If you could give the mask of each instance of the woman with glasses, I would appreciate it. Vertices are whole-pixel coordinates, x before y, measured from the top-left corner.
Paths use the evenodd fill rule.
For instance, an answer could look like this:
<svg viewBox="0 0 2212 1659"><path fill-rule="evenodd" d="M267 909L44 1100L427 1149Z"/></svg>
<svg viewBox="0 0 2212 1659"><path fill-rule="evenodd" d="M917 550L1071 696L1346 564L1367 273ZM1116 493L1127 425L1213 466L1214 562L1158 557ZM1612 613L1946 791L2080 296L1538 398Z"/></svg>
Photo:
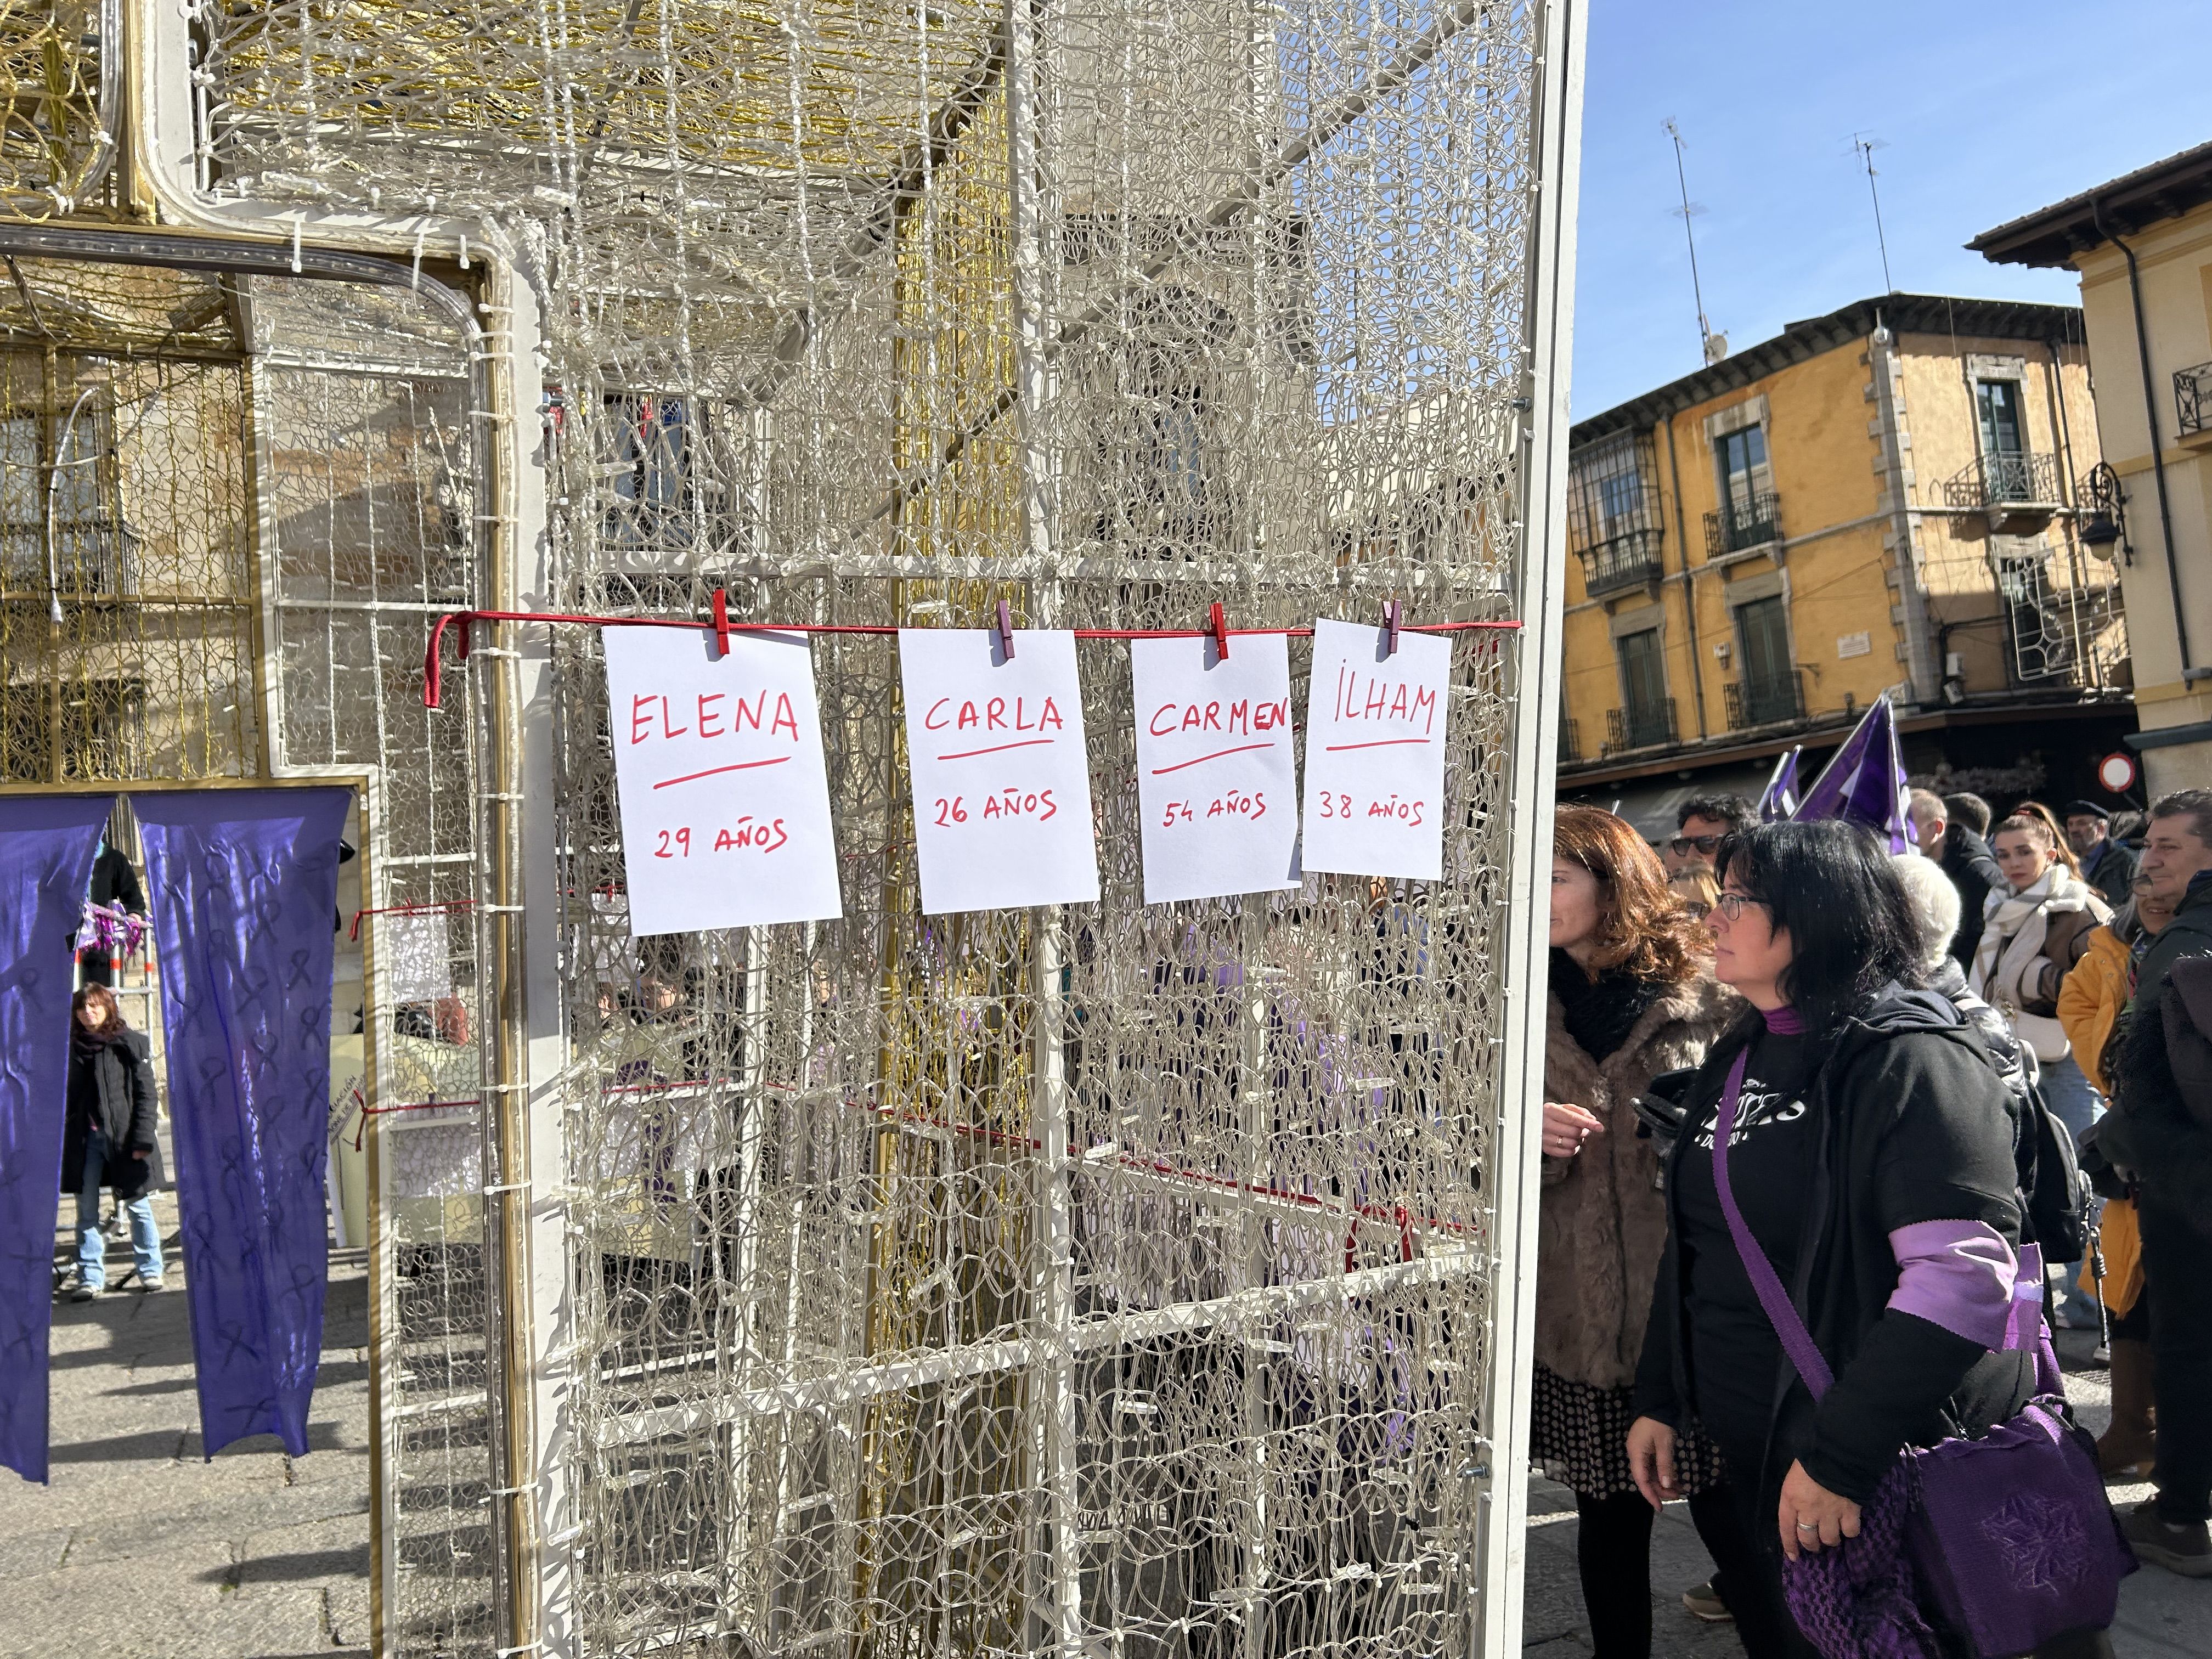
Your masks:
<svg viewBox="0 0 2212 1659"><path fill-rule="evenodd" d="M1567 805L1558 811L1550 906L1551 960L1532 1456L1577 1492L1578 1565L1599 1659L1644 1659L1652 1632L1649 1559L1653 1515L1639 1494L1625 1453L1634 1373L1665 1226L1653 1142L1638 1136L1634 1103L1657 1073L1695 1065L1741 1006L1711 978L1692 925L1651 849L1622 818L1592 807ZM1692 1435L1683 1449L1684 1485L1725 1517L1727 1501L1711 1493L1720 1471L1706 1444Z"/></svg>
<svg viewBox="0 0 2212 1659"><path fill-rule="evenodd" d="M1860 1511L1906 1445L1930 1445L1959 1428L1974 1436L2016 1413L2033 1391L2033 1354L2002 1352L2019 1234L2011 1117L2004 1088L1950 1002L1917 987L1924 945L1918 917L1884 848L1852 824L1823 822L1765 824L1731 839L1720 855L1723 892L1711 917L1717 973L1752 1006L1691 1079L1667 1177L1669 1230L1638 1381L1628 1457L1654 1506L1681 1491L1679 1426L1694 1414L1723 1449L1755 1550L1741 1577L1730 1570L1730 1601L1752 1659L1814 1652L1790 1620L1781 1590L1782 1560L1857 1535ZM1759 1302L1722 1204L1723 1173L1735 1206L1836 1374L1817 1411ZM1725 1104L1731 1121L1724 1171L1716 1166L1716 1127Z"/></svg>

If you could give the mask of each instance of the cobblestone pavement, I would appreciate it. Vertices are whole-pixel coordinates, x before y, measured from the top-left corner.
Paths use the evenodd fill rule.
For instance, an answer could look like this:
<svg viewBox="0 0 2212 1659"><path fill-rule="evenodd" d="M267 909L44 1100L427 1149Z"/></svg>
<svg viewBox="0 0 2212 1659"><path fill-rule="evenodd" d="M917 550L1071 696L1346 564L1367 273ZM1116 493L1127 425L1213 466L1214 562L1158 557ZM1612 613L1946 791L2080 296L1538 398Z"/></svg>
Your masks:
<svg viewBox="0 0 2212 1659"><path fill-rule="evenodd" d="M365 1269L360 1251L333 1254L320 1376L310 1420L311 1454L295 1461L266 1436L230 1446L210 1463L202 1453L173 1192L155 1200L165 1237L168 1289L149 1295L127 1286L89 1304L56 1304L52 1343L51 1485L41 1488L0 1469L0 1659L295 1659L295 1656L368 1657L368 1486ZM129 1248L109 1247L110 1285L129 1271Z"/></svg>
<svg viewBox="0 0 2212 1659"><path fill-rule="evenodd" d="M1592 1651L1575 1565L1576 1523L1571 1492L1539 1478L1534 1484L1530 1504L1524 1626L1524 1659L1576 1659ZM2212 1650L2212 1580L2190 1581L2157 1568L2144 1566L2124 1582L2120 1614L2112 1632L2116 1659L2199 1659ZM1671 1505L1655 1528L1652 1577L1655 1600L1654 1659L1738 1659L1743 1650L1728 1625L1703 1625L1679 1604L1680 1590L1704 1581L1712 1569L1682 1504ZM2094 1334L2066 1331L2059 1342L2070 1398L2082 1423L2100 1433L2110 1420L2107 1372L2089 1364ZM2114 1505L2123 1508L2150 1494L2148 1486L2109 1486Z"/></svg>

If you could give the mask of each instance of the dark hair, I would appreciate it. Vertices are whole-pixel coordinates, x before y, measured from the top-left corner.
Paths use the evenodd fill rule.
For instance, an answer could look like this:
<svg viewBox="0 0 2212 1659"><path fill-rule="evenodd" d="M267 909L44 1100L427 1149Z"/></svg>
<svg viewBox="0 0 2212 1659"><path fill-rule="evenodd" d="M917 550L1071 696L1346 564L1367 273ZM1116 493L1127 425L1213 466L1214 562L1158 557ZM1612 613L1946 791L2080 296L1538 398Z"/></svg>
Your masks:
<svg viewBox="0 0 2212 1659"><path fill-rule="evenodd" d="M1717 793L1694 797L1678 809L1676 828L1680 830L1692 816L1728 823L1732 830L1741 830L1758 822L1758 811L1754 805L1742 795L1735 793Z"/></svg>
<svg viewBox="0 0 2212 1659"><path fill-rule="evenodd" d="M1793 956L1780 988L1813 1031L1832 1031L1893 980L1912 987L1920 983L1923 931L1917 909L1893 867L1885 845L1864 828L1839 820L1765 823L1729 838L1717 851L1717 872L1765 906L1776 928L1788 930Z"/></svg>
<svg viewBox="0 0 2212 1659"><path fill-rule="evenodd" d="M73 1018L89 1004L97 1004L104 1007L106 1014L100 1030L110 1036L130 1030L117 998L106 985L91 982L76 990L72 996L71 1011Z"/></svg>
<svg viewBox="0 0 2212 1659"><path fill-rule="evenodd" d="M1948 822L1962 824L1977 836L1986 836L1994 815L1988 802L1977 794L1962 792L1942 796Z"/></svg>
<svg viewBox="0 0 2212 1659"><path fill-rule="evenodd" d="M1588 805L1565 805L1558 808L1555 823L1555 855L1586 869L1597 881L1600 895L1598 968L1622 968L1638 979L1677 985L1697 977L1705 966L1697 948L1696 928L1673 891L1660 858L1626 821L1612 813Z"/></svg>
<svg viewBox="0 0 2212 1659"><path fill-rule="evenodd" d="M2212 789L2189 789L2170 793L2160 798L2153 805L2149 816L2151 820L2176 817L2188 817L2191 821L2192 833L2209 847L2212 847Z"/></svg>

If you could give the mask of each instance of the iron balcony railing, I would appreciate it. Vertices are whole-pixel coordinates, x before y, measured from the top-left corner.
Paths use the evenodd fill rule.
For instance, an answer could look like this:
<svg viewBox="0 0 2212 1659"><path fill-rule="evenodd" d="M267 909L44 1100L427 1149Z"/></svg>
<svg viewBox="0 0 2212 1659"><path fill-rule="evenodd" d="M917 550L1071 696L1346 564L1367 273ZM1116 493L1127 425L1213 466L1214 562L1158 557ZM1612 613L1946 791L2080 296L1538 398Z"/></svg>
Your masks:
<svg viewBox="0 0 2212 1659"><path fill-rule="evenodd" d="M2212 362L2177 371L2174 375L2179 430L2184 436L2212 430Z"/></svg>
<svg viewBox="0 0 2212 1659"><path fill-rule="evenodd" d="M1739 500L1732 500L1705 515L1708 556L1717 557L1771 543L1781 539L1778 494L1762 490Z"/></svg>
<svg viewBox="0 0 2212 1659"><path fill-rule="evenodd" d="M1803 720L1804 713L1802 672L1795 669L1774 677L1749 677L1727 684L1724 689L1726 718L1729 729L1736 730Z"/></svg>
<svg viewBox="0 0 2212 1659"><path fill-rule="evenodd" d="M1948 507L1969 510L2033 506L2052 507L2060 503L2057 461L2052 454L2023 451L1982 454L1944 486Z"/></svg>
<svg viewBox="0 0 2212 1659"><path fill-rule="evenodd" d="M1577 763L1583 759L1577 722L1571 718L1564 718L1560 720L1558 749L1558 763L1564 765Z"/></svg>
<svg viewBox="0 0 2212 1659"><path fill-rule="evenodd" d="M1677 743L1678 739L1674 702L1668 699L1652 703L1607 710L1607 732L1605 751L1609 754Z"/></svg>
<svg viewBox="0 0 2212 1659"><path fill-rule="evenodd" d="M1586 591L1593 598L1656 583L1663 574L1661 560L1662 532L1654 527L1628 531L1612 538L1579 550L1584 569Z"/></svg>

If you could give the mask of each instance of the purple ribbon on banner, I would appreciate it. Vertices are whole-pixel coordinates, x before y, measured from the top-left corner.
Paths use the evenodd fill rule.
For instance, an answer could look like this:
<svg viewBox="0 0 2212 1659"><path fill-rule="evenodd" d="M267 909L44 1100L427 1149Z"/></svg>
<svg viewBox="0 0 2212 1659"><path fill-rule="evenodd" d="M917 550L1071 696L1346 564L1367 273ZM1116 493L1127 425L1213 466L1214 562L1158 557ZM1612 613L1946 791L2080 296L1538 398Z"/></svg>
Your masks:
<svg viewBox="0 0 2212 1659"><path fill-rule="evenodd" d="M274 1433L295 1457L307 1452L307 1417L319 1358L327 1267L325 1169L333 934L339 840L352 793L343 787L148 793L131 797L142 830L156 934L162 939L161 997L191 1322L205 1455L255 1433Z"/></svg>
<svg viewBox="0 0 2212 1659"><path fill-rule="evenodd" d="M115 798L105 795L0 798L0 1462L30 1480L48 1480L49 1346L53 1293L54 1223L64 1132L74 972L71 947L97 848Z"/></svg>

